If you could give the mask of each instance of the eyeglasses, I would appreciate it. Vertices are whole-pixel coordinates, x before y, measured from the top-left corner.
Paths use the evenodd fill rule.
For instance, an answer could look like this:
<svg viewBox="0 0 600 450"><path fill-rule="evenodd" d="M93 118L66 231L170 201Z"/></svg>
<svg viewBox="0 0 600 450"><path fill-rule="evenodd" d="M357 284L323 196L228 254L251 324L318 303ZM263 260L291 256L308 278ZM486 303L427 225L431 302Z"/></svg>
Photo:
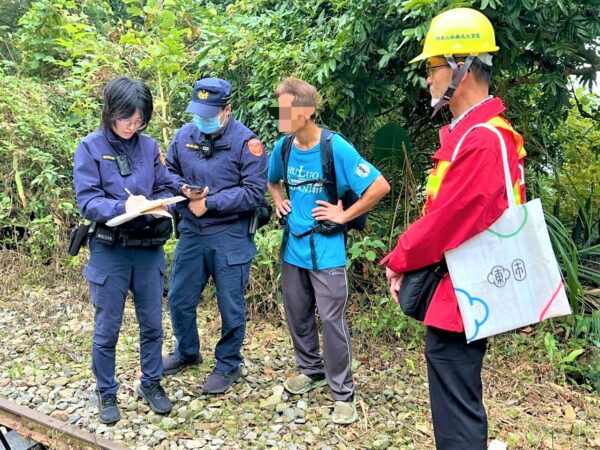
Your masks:
<svg viewBox="0 0 600 450"><path fill-rule="evenodd" d="M442 65L427 66L426 68L428 77L431 77L437 68L438 69L446 67L451 67L447 64L440 64Z"/></svg>
<svg viewBox="0 0 600 450"><path fill-rule="evenodd" d="M131 121L127 119L117 119L117 123L118 123L120 127L129 129L133 128L134 130L138 130L146 125L146 123L142 121Z"/></svg>

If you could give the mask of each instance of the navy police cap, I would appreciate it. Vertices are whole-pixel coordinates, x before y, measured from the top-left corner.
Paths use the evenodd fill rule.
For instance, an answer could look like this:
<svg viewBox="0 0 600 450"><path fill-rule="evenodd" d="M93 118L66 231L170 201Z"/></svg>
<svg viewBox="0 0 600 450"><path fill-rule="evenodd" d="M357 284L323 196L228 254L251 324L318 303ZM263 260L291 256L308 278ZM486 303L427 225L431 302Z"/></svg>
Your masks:
<svg viewBox="0 0 600 450"><path fill-rule="evenodd" d="M186 112L207 118L216 116L222 108L231 103L231 95L232 87L227 81L217 78L205 78L199 80L194 83L193 97L186 110Z"/></svg>

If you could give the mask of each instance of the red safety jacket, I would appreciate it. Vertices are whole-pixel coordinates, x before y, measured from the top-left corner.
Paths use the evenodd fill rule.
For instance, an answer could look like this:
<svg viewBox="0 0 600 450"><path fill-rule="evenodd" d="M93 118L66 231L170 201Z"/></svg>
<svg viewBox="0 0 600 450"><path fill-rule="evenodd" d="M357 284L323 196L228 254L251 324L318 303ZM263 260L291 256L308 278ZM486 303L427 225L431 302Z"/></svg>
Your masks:
<svg viewBox="0 0 600 450"><path fill-rule="evenodd" d="M492 98L475 108L450 131L449 125L440 129L440 147L433 156L434 166L427 183L427 196L423 217L410 225L400 237L394 250L381 261L395 272L400 273L421 268L442 260L445 252L454 248L491 226L502 214L508 206L499 139L493 132L484 128L475 128L465 138L455 160L451 162L453 152L461 137L475 124L486 123L497 128L505 140L513 185L513 194L518 204L524 203L525 197L523 161L525 154L522 137L512 129L510 123L500 116L506 110L500 98ZM442 280L433 297L424 321L425 325L456 332L464 331L456 297L450 277L446 276Z"/></svg>

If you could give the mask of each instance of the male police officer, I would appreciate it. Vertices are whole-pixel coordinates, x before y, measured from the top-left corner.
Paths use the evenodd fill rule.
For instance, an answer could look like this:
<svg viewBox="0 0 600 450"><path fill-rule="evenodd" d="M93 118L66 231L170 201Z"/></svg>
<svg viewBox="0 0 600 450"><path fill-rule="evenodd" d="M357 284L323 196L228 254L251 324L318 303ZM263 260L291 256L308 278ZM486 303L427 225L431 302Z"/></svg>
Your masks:
<svg viewBox="0 0 600 450"><path fill-rule="evenodd" d="M179 226L180 237L174 255L170 281L169 306L172 325L177 342L173 353L163 357L164 374L172 374L202 361L196 318L196 307L210 276L214 279L217 299L222 321L221 337L215 349L216 366L205 382L202 392L213 394L225 392L240 375L241 349L245 333L246 317L244 292L252 260L256 253L256 248L249 230L249 223L253 212L264 197L267 181L267 156L255 134L231 116L231 86L227 81L216 78L206 78L195 82L193 97L186 111L193 114L193 121L183 126L171 141L167 157L167 165L175 181L189 201L180 203L176 208L183 218Z"/></svg>

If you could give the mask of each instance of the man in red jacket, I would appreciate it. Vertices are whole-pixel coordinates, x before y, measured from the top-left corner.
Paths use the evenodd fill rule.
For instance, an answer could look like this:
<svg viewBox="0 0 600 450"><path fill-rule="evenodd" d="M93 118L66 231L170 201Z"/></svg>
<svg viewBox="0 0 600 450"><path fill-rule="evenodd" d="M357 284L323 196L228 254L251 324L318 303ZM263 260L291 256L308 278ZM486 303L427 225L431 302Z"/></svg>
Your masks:
<svg viewBox="0 0 600 450"><path fill-rule="evenodd" d="M472 9L456 8L434 17L426 37L423 52L410 62L428 60L427 80L435 114L445 105L449 106L454 119L440 130L440 146L433 156L434 167L428 178L424 215L401 235L395 248L383 261L387 266L387 275L392 295L398 302L398 291L405 273L442 261L445 252L456 247L486 229L497 220L508 206L499 139L491 130L479 127L471 130L474 125L486 123L498 129L506 143L514 195L518 204L524 202L525 194L523 170L523 140L502 116L505 108L501 100L488 95L492 61L491 52L497 51L493 27L484 15ZM450 277L446 275L439 284L424 319L426 327L425 352L427 362L431 407L437 450L485 450L487 446L487 418L482 399L481 369L486 347L485 339L467 344L461 317ZM455 158L452 157L459 140L467 134Z"/></svg>

